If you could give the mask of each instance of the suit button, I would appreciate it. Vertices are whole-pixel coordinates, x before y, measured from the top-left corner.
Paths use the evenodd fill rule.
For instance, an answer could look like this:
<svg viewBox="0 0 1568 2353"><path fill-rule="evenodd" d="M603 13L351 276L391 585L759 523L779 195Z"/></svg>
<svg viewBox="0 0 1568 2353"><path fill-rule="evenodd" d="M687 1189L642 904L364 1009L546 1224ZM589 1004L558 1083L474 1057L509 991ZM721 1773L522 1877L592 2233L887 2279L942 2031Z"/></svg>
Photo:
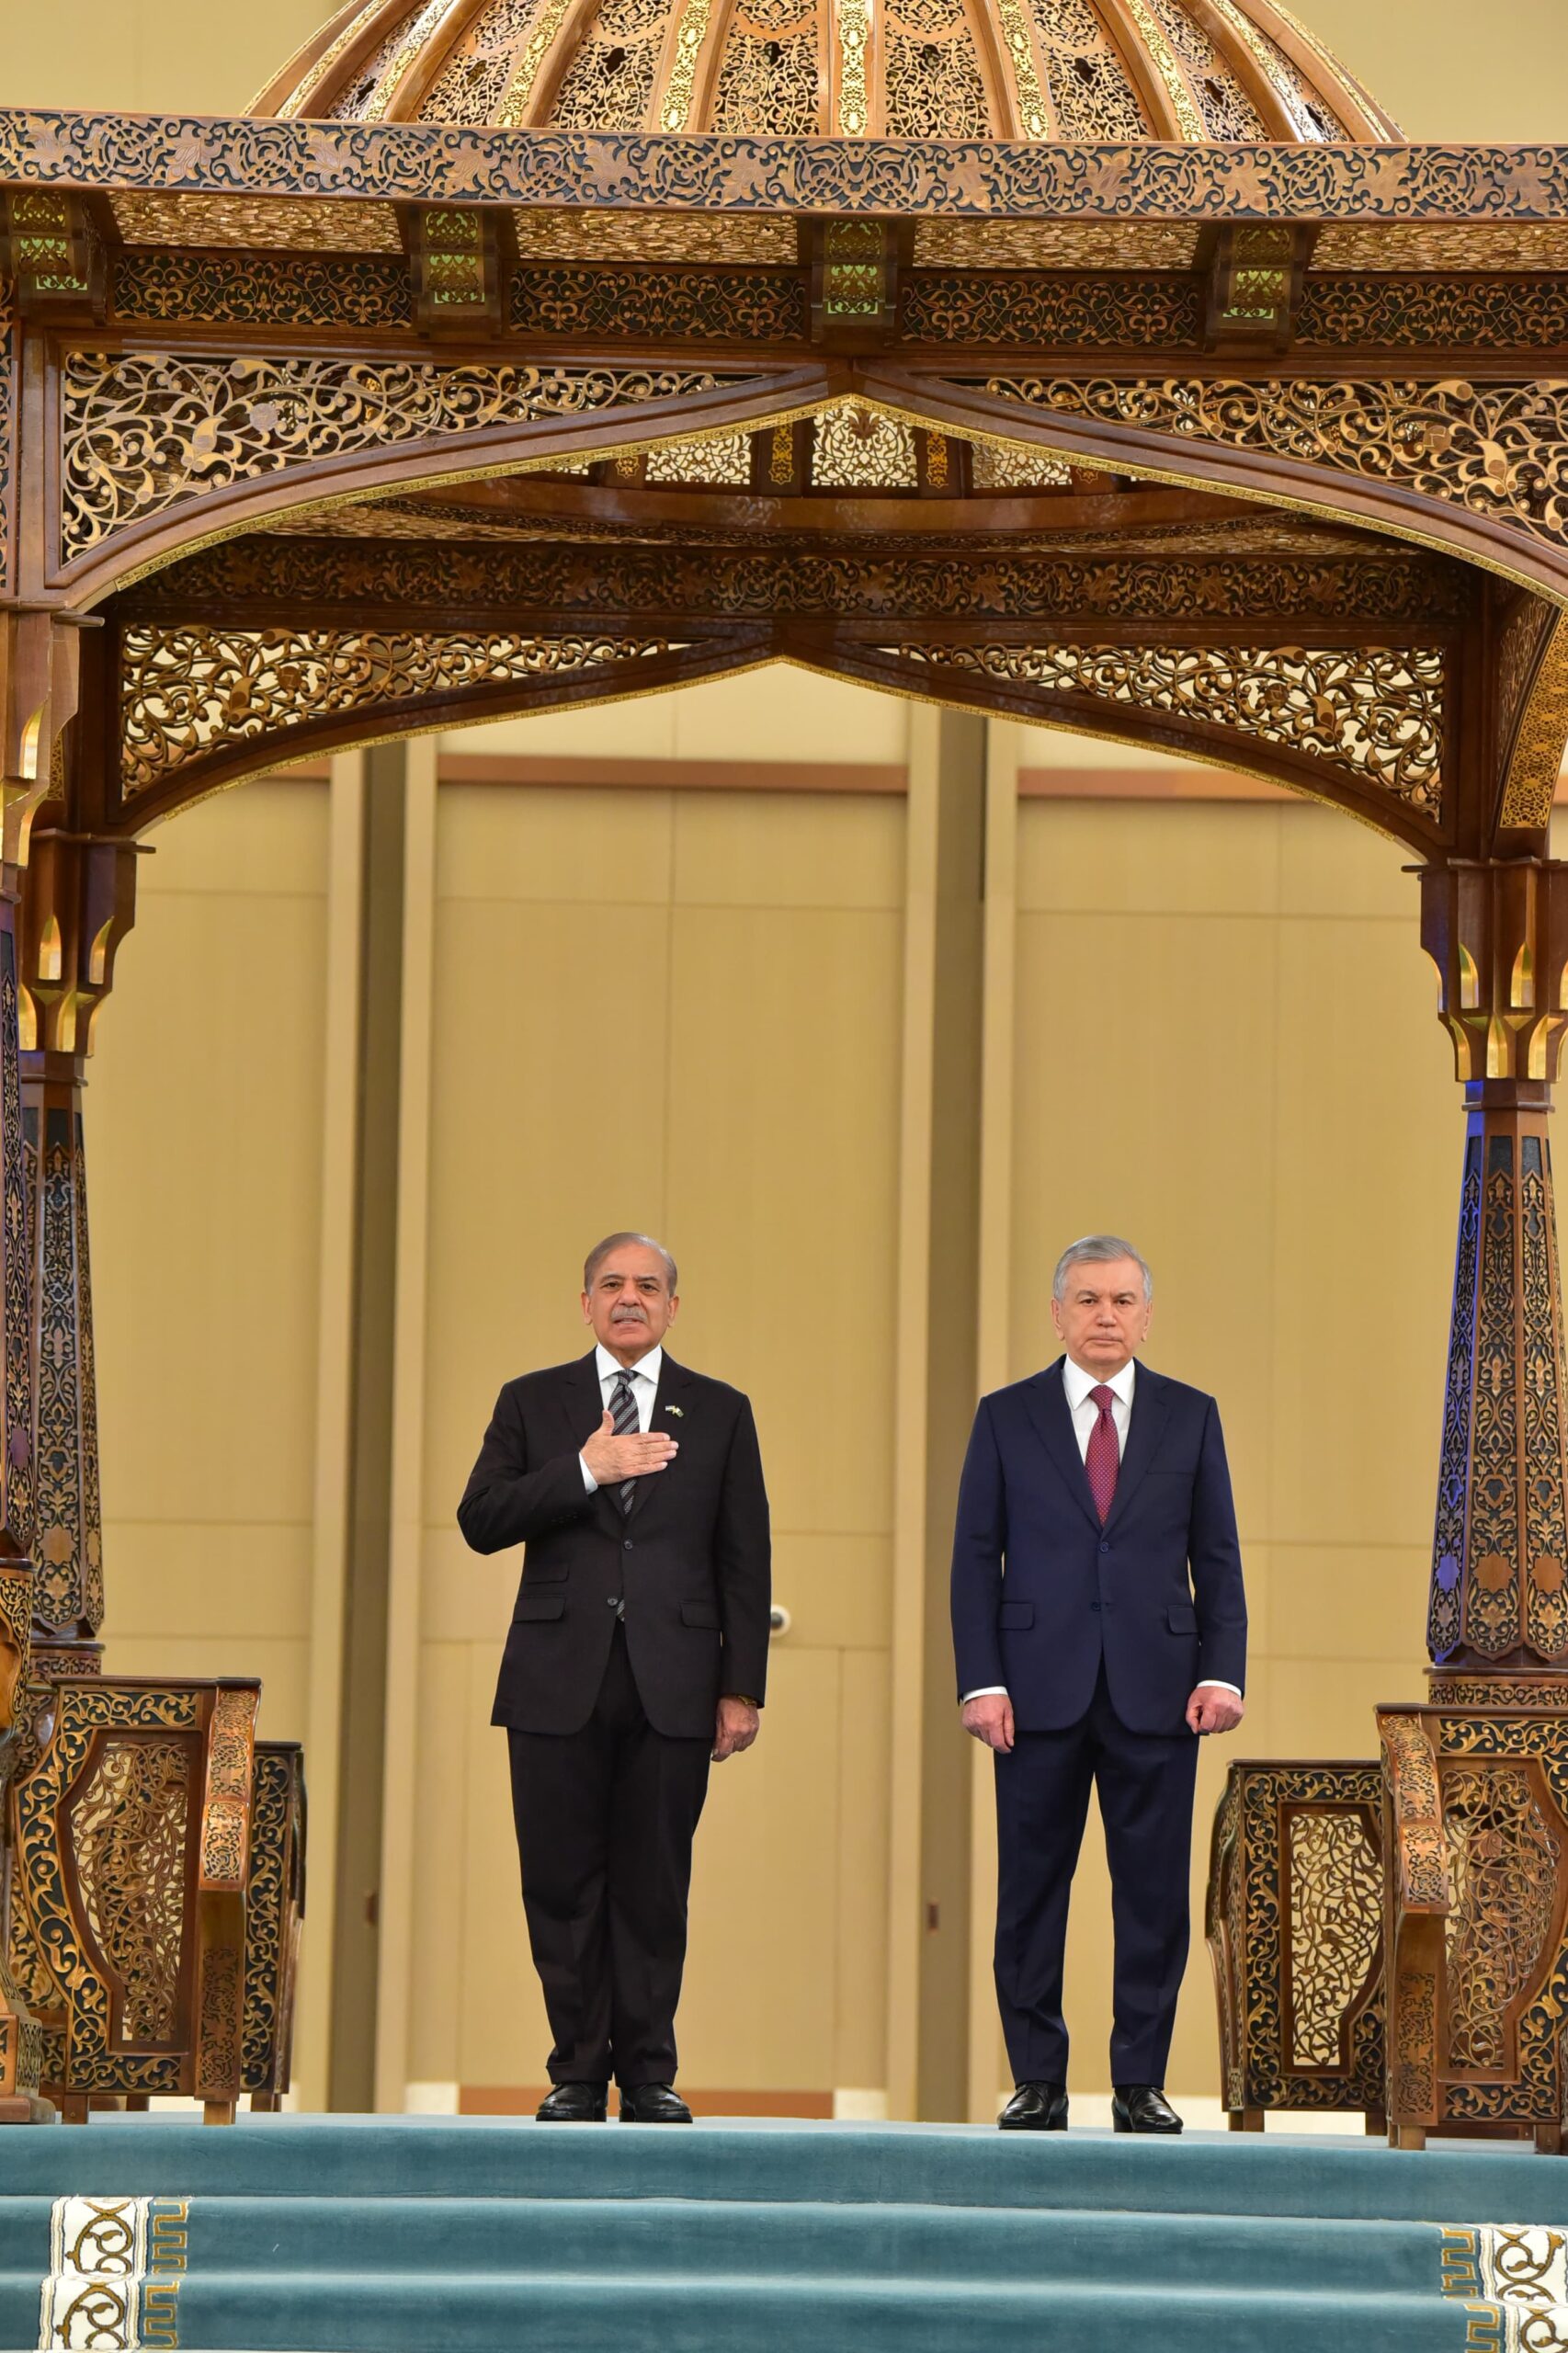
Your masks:
<svg viewBox="0 0 1568 2353"><path fill-rule="evenodd" d="M1102 1541L1098 1549L1102 1554L1108 1553L1111 1548L1108 1542Z"/></svg>
<svg viewBox="0 0 1568 2353"><path fill-rule="evenodd" d="M633 1540L630 1539L623 1540L623 1549L629 1552L633 1549Z"/></svg>
<svg viewBox="0 0 1568 2353"><path fill-rule="evenodd" d="M608 1605L612 1610L619 1610L622 1605L620 1597L608 1597Z"/></svg>
<svg viewBox="0 0 1568 2353"><path fill-rule="evenodd" d="M1091 1610L1096 1613L1100 1611L1102 1606L1100 1602L1096 1600L1090 1604Z"/></svg>

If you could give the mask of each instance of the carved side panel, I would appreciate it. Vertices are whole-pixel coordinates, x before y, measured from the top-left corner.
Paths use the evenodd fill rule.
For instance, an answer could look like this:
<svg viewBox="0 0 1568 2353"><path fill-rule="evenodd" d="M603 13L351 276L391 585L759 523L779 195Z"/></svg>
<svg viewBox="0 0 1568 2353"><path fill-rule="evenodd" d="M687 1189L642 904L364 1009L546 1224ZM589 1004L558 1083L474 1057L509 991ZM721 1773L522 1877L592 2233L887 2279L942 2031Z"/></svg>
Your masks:
<svg viewBox="0 0 1568 2353"><path fill-rule="evenodd" d="M1466 1144L1449 1338L1428 1622L1430 1657L1439 1662L1458 1644L1462 1630L1460 1585L1467 1547L1477 1280L1482 1187L1482 1138L1472 1135Z"/></svg>
<svg viewBox="0 0 1568 2353"><path fill-rule="evenodd" d="M32 1174L34 1290L37 1339L36 1453L37 1475L37 1610L41 1626L58 1637L95 1635L102 1622L104 1599L91 1290L86 1226L85 1173L80 1113L73 1107L45 1101L28 1104L26 1119Z"/></svg>
<svg viewBox="0 0 1568 2353"><path fill-rule="evenodd" d="M1207 1911L1208 1931L1220 2005L1223 2096L1229 2109L1377 2110L1382 2104L1381 1774L1374 1764L1244 1764L1233 1767L1215 1824Z"/></svg>
<svg viewBox="0 0 1568 2353"><path fill-rule="evenodd" d="M1492 2075L1514 2072L1513 2004L1539 1976L1555 1912L1563 1843L1546 1822L1526 1768L1495 1764L1483 1767L1448 1765L1441 1772L1443 1818L1453 1904L1447 1924L1445 2028L1447 2064L1456 2072Z"/></svg>
<svg viewBox="0 0 1568 2353"><path fill-rule="evenodd" d="M107 1736L99 1740L95 1759L68 1807L68 1837L84 1920L97 1951L118 1984L118 2017L105 2029L108 2048L169 2044L177 2033L180 1961L187 1897L186 1870L196 1752L189 1737Z"/></svg>
<svg viewBox="0 0 1568 2353"><path fill-rule="evenodd" d="M64 1997L66 2024L45 2033L49 2079L68 2080L74 2091L178 2092L189 2054L180 2050L128 2052L123 1989L135 1984L135 2016L144 2025L166 2017L167 1939L173 1932L173 1748L188 1754L187 1797L196 1788L203 1703L200 1686L119 1685L85 1678L54 1686L55 1725L37 1765L16 1790L17 1865L38 1956ZM74 1857L78 1801L87 1803L80 1829L90 1848L91 1907ZM158 1857L153 1904L136 1884L149 1853ZM119 1819L118 1796L122 1792L143 1836ZM111 1758L99 1780L99 1745L108 1745ZM136 1760L143 1747L153 1751L153 1763Z"/></svg>
<svg viewBox="0 0 1568 2353"><path fill-rule="evenodd" d="M246 2092L270 2094L288 2087L298 1942L304 1904L304 1791L301 1753L297 1745L260 1744L256 1750L247 1907L241 2086Z"/></svg>
<svg viewBox="0 0 1568 2353"><path fill-rule="evenodd" d="M1381 1858L1368 1815L1360 1811L1330 1811L1317 1805L1288 1804L1281 1810L1289 1921L1286 1946L1289 1992L1287 2060L1291 2069L1346 2070L1351 2064L1350 2028L1381 1947Z"/></svg>
<svg viewBox="0 0 1568 2353"><path fill-rule="evenodd" d="M32 1450L33 1407L27 1166L19 1073L17 964L14 904L0 900L0 1307L4 1319L4 1440L0 1457L0 1552L25 1558L32 1540L35 1505Z"/></svg>
<svg viewBox="0 0 1568 2353"><path fill-rule="evenodd" d="M1473 1647L1497 1657L1519 1642L1521 1631L1516 1566L1519 1559L1518 1447L1520 1387L1516 1361L1515 1225L1517 1218L1515 1146L1512 1137L1494 1134L1487 1138L1480 1256L1480 1285L1476 1328L1476 1373L1471 1463L1471 1532L1465 1590L1466 1631Z"/></svg>

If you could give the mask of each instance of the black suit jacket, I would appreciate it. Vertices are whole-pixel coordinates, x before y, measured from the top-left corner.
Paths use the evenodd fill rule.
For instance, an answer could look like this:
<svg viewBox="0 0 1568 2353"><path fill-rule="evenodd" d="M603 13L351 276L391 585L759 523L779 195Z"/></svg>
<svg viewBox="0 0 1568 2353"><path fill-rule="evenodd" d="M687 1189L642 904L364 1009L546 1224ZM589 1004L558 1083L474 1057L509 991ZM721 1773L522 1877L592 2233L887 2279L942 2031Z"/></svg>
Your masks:
<svg viewBox="0 0 1568 2353"><path fill-rule="evenodd" d="M1114 1504L1102 1528L1073 1426L1060 1359L1044 1371L981 1400L960 1484L952 1572L952 1608L959 1693L1005 1685L1020 1731L1056 1731L1078 1721L1089 1708L1102 1658L1115 1713L1135 1733L1178 1733L1192 1688L1208 1677L1244 1686L1247 1626L1242 1564L1224 1446L1214 1399L1139 1364Z"/></svg>
<svg viewBox="0 0 1568 2353"><path fill-rule="evenodd" d="M574 1362L525 1375L504 1385L457 1514L465 1540L481 1554L526 1544L522 1576L502 1662L492 1722L531 1733L571 1733L587 1722L602 1681L619 1605L623 1604L629 1655L648 1722L666 1736L710 1737L722 1691L764 1699L771 1604L769 1511L751 1406L743 1392L663 1358L651 1426L676 1438L679 1450L668 1469L639 1479L629 1516L611 1491L586 1492L578 1456L604 1411L594 1354Z"/></svg>

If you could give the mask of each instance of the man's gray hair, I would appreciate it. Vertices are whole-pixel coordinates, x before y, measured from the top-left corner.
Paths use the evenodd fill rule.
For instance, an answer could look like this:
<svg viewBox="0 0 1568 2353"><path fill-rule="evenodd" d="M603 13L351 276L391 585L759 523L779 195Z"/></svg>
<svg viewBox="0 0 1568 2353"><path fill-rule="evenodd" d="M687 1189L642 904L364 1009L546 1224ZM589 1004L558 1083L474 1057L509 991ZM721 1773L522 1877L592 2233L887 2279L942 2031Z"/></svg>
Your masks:
<svg viewBox="0 0 1568 2353"><path fill-rule="evenodd" d="M678 1286L676 1263L667 1248L652 1236L638 1232L618 1232L600 1241L588 1254L584 1269L584 1291L592 1291L595 1276L608 1256L619 1248L630 1245L639 1245L652 1250L663 1260L666 1274L668 1289L673 1297Z"/></svg>
<svg viewBox="0 0 1568 2353"><path fill-rule="evenodd" d="M1145 1303L1152 1302L1153 1277L1151 1268L1139 1251L1125 1239L1110 1234L1099 1233L1084 1236L1067 1247L1058 1262L1053 1275L1053 1295L1058 1302L1064 1300L1069 1276L1074 1266L1085 1262L1101 1264L1122 1259L1132 1260L1142 1271Z"/></svg>

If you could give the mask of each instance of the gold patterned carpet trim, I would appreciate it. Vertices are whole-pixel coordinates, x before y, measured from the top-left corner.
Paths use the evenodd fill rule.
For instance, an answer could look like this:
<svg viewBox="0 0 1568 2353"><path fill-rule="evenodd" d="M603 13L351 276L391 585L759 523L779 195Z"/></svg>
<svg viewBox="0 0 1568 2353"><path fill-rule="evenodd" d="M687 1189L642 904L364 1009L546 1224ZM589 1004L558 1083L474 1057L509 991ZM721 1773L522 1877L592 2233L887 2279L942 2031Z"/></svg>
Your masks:
<svg viewBox="0 0 1568 2353"><path fill-rule="evenodd" d="M1444 2296L1461 2299L1468 2324L1465 2344L1468 2353L1568 2353L1568 2232L1543 2225L1444 2226L1441 2263Z"/></svg>
<svg viewBox="0 0 1568 2353"><path fill-rule="evenodd" d="M66 2197L54 2201L51 2224L50 2270L42 2284L38 2343L40 2349L83 2348L83 2353L132 2353L132 2348L178 2347L177 2296L188 2253L188 2200L181 2199Z"/></svg>

